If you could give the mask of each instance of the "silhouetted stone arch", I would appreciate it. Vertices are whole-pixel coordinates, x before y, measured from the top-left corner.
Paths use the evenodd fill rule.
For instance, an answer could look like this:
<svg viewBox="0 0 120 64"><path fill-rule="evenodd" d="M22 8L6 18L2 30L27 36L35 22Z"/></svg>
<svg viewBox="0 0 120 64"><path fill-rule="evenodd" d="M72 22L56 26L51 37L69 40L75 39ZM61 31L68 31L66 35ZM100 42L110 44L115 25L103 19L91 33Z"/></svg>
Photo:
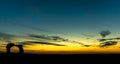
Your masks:
<svg viewBox="0 0 120 64"><path fill-rule="evenodd" d="M13 43L9 43L8 45L7 43L6 49L8 54L10 54L10 51L13 46L15 46L19 48L19 54L23 54L24 53L23 46L24 45L16 45Z"/></svg>

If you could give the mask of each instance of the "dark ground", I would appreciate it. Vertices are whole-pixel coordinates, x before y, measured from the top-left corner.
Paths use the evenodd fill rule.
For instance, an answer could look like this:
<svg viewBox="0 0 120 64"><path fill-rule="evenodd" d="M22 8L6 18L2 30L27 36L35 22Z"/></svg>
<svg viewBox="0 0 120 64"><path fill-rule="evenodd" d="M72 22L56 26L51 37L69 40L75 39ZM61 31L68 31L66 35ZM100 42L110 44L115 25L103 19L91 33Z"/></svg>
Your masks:
<svg viewBox="0 0 120 64"><path fill-rule="evenodd" d="M103 64L107 62L107 64L112 62L113 63L115 64L117 61L117 64L119 64L120 62L119 57L120 59L120 54L79 54L63 55L64 54L60 55L56 54L57 55L53 54L54 55L50 54L51 55L45 54L10 54L0 53L0 64L7 64L5 63L10 64L47 64L45 63L49 64L47 63L51 64L53 63L57 64L68 63L66 64L73 62L71 63L78 64L78 63L81 64L87 63L92 64L97 64L101 63Z"/></svg>

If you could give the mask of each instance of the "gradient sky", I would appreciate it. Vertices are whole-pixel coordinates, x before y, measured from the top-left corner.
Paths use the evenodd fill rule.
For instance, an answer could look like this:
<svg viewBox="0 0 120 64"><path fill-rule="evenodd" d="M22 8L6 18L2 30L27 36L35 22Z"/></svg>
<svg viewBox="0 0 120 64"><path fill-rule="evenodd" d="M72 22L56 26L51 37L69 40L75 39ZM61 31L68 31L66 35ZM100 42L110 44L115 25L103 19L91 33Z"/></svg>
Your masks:
<svg viewBox="0 0 120 64"><path fill-rule="evenodd" d="M108 29L114 32L119 31L119 22L120 8L120 4L118 0L73 0L52 0L17 0L1 0L0 3L0 18L2 19L14 21L18 23L20 23L33 26L35 27L42 28L47 30L58 31L66 33L74 34L87 33L95 33L101 30ZM8 27L5 25L6 26L1 25L2 29L5 27ZM14 29L11 28L11 31L15 30ZM7 31L7 28L6 29ZM17 29L16 30L17 32Z"/></svg>
<svg viewBox="0 0 120 64"><path fill-rule="evenodd" d="M68 38L74 40L81 41L85 41L83 35L81 35L81 33L91 35L97 35L99 39L100 38L98 32L102 30L109 30L113 33L109 36L112 37L119 37L120 31L119 27L120 25L120 1L118 0L0 0L0 21L1 19L0 27L0 31L3 32L8 32L14 34L24 34L28 33L39 34L54 35L63 36L64 38ZM70 35L65 35L59 34L49 33L32 30L29 29L4 22L2 21L13 21L17 23L28 25L38 28L44 29L50 31L60 32L63 33L68 34Z"/></svg>

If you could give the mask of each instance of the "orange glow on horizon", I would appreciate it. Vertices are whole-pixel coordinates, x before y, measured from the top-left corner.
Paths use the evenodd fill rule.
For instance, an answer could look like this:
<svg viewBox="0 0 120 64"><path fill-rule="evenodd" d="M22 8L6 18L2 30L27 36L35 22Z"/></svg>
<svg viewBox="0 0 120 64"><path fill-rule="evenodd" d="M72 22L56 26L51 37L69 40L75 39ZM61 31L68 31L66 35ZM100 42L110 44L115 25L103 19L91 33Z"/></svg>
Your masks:
<svg viewBox="0 0 120 64"><path fill-rule="evenodd" d="M42 53L47 54L89 54L104 53L120 53L120 47L119 49L120 45L120 44L113 46L106 47L104 48L105 47L101 48L97 46L93 46L87 47L81 46L77 44L70 44L72 43L68 44L68 46L60 46L46 45L42 45L38 44L29 46L25 46L24 49L25 53L34 53L38 54ZM0 47L0 52L6 52L6 48L4 47ZM12 47L12 52L15 51L15 52L18 51L18 48L14 47L13 49Z"/></svg>

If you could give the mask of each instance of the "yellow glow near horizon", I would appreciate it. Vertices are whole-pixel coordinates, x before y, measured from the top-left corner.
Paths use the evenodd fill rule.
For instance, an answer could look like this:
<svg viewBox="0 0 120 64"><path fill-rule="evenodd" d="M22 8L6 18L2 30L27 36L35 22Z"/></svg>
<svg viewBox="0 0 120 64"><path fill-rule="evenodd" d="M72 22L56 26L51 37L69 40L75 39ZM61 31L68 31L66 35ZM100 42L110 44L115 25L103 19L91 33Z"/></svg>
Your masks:
<svg viewBox="0 0 120 64"><path fill-rule="evenodd" d="M83 53L88 54L93 53L91 54L98 53L120 53L120 48L116 46L112 46L107 48L93 47L88 47L74 46L54 46L50 45L52 46L48 45L36 45L32 46L24 47L25 52L30 53L39 53L37 54L42 53L49 53L47 54L52 53L61 53L59 54L64 53L62 54L67 53L69 54L70 53ZM5 53L5 48L1 48L1 52L3 50ZM14 50L16 53L16 50L19 50L14 47L15 48L11 50Z"/></svg>
<svg viewBox="0 0 120 64"><path fill-rule="evenodd" d="M39 53L37 54L42 53L48 53L46 54L53 53L58 53L63 54L61 53L65 54L63 53L69 53L67 54L72 53L83 53L87 54L102 53L120 53L120 47L119 49L120 45L120 44L114 45L116 46L111 46L103 48L101 48L97 46L96 45L97 41L96 43L91 43L96 46L85 47L79 44L72 43L68 43L67 41L67 43L63 42L58 42L58 44L63 44L68 46L59 46L47 45L43 44L42 46L42 44L38 44L27 46L24 47L25 53ZM0 51L2 52L6 52L6 50L5 45L4 47L0 47ZM19 50L15 47L14 46L13 51L17 52L15 51L17 51Z"/></svg>

